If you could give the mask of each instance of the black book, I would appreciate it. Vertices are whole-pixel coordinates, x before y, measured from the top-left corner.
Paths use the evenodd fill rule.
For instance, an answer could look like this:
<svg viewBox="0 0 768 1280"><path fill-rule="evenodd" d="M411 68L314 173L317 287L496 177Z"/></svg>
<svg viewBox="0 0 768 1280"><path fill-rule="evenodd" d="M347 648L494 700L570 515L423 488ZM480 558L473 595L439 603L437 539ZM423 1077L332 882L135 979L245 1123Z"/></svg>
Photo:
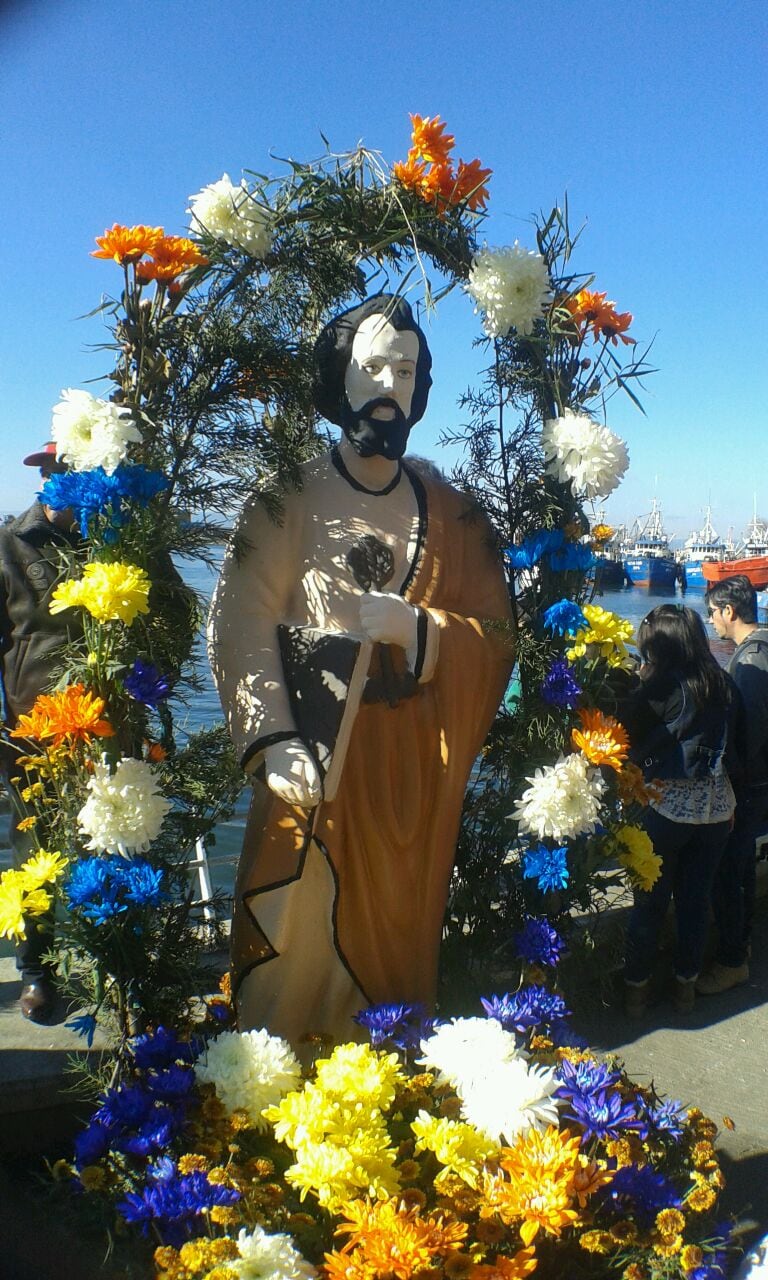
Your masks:
<svg viewBox="0 0 768 1280"><path fill-rule="evenodd" d="M281 657L291 709L298 734L314 758L322 777L324 801L332 801L337 791L352 729L366 681L373 643L365 638L312 627L280 624L277 629Z"/></svg>

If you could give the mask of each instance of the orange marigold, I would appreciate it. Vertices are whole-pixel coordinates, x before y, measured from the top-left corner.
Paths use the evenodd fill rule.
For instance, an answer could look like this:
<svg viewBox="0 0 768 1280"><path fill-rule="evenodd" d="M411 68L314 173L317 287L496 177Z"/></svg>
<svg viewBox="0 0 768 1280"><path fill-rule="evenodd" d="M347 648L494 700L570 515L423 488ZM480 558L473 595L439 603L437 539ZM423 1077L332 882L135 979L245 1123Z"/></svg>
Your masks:
<svg viewBox="0 0 768 1280"><path fill-rule="evenodd" d="M617 720L595 709L580 709L579 714L584 730L573 729L571 736L574 746L579 749L590 763L597 766L606 764L619 772L627 756L629 745L629 738L625 729Z"/></svg>
<svg viewBox="0 0 768 1280"><path fill-rule="evenodd" d="M517 1251L513 1257L498 1255L492 1264L478 1264L473 1267L470 1276L470 1280L521 1280L536 1269L538 1260L534 1248L530 1247Z"/></svg>
<svg viewBox="0 0 768 1280"><path fill-rule="evenodd" d="M115 729L102 715L105 708L104 699L95 696L81 684L75 684L52 694L40 694L28 715L19 716L17 727L10 732L10 736L41 740L52 739L54 747L79 741L85 743L90 742L93 737L109 737L114 735Z"/></svg>
<svg viewBox="0 0 768 1280"><path fill-rule="evenodd" d="M151 259L138 264L136 271L138 277L144 281L154 280L164 282L173 280L191 268L207 264L209 260L201 251L198 245L187 238L175 236L164 236L151 251Z"/></svg>
<svg viewBox="0 0 768 1280"><path fill-rule="evenodd" d="M460 160L455 178L455 184L454 203L464 203L472 212L485 208L489 194L487 184L488 180L492 175L492 169L482 167L478 158L466 163Z"/></svg>
<svg viewBox="0 0 768 1280"><path fill-rule="evenodd" d="M640 767L631 762L626 761L618 774L617 781L617 787L619 798L625 805L635 803L645 805L660 795L660 786L644 780L643 773Z"/></svg>
<svg viewBox="0 0 768 1280"><path fill-rule="evenodd" d="M99 248L90 255L102 259L111 259L121 265L125 263L134 262L146 254L153 254L157 246L164 237L163 227L152 227L141 224L129 227L115 223L111 229L107 229L102 236L94 237Z"/></svg>
<svg viewBox="0 0 768 1280"><path fill-rule="evenodd" d="M432 118L411 114L412 130L412 146L408 159L422 160L430 164L445 164L448 160L455 141L454 135L446 134L446 124L442 122L439 115Z"/></svg>
<svg viewBox="0 0 768 1280"><path fill-rule="evenodd" d="M506 1176L486 1174L484 1188L485 1206L480 1213L495 1212L509 1225L518 1223L523 1245L529 1246L541 1228L554 1236L578 1219L578 1213L571 1207L575 1190L575 1178L578 1167L580 1139L571 1135L568 1129L560 1131L551 1125L544 1134L532 1129L519 1139L513 1147L505 1148L499 1163Z"/></svg>
<svg viewBox="0 0 768 1280"><path fill-rule="evenodd" d="M396 162L393 166L393 172L396 179L406 188L417 192L421 192L427 171L425 164L416 161L410 157L406 162Z"/></svg>

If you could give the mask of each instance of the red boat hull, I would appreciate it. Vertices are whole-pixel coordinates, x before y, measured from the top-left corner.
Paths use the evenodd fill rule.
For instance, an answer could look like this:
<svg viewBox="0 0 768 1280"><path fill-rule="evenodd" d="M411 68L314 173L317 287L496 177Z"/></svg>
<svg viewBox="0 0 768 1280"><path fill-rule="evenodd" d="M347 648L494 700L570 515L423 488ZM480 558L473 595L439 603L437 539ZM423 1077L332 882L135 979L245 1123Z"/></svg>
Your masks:
<svg viewBox="0 0 768 1280"><path fill-rule="evenodd" d="M703 576L708 583L714 584L732 576L745 575L756 589L762 589L768 586L768 556L762 556L735 560L718 562L712 561L705 561L702 565Z"/></svg>

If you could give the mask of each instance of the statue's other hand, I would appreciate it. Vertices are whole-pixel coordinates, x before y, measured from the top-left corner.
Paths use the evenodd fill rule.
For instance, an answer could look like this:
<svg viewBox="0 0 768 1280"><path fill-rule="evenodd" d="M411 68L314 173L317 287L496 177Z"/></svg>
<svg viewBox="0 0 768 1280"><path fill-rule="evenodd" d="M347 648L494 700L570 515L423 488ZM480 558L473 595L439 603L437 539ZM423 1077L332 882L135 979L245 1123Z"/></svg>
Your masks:
<svg viewBox="0 0 768 1280"><path fill-rule="evenodd" d="M407 650L416 642L418 613L417 609L395 593L367 592L362 595L360 606L360 618L363 629L370 639L378 642L396 644Z"/></svg>
<svg viewBox="0 0 768 1280"><path fill-rule="evenodd" d="M270 745L264 752L265 775L267 784L274 793L288 803L304 807L315 807L322 797L322 784L318 769L311 755L301 739L293 738Z"/></svg>

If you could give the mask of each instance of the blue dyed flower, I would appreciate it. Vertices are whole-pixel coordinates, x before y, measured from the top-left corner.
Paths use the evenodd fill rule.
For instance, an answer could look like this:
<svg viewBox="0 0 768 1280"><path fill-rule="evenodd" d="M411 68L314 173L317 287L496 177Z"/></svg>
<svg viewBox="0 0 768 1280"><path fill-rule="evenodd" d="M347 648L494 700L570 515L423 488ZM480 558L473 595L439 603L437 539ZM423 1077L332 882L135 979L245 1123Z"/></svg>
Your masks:
<svg viewBox="0 0 768 1280"><path fill-rule="evenodd" d="M163 1243L178 1247L191 1236L199 1232L201 1216L217 1205L233 1206L240 1198L240 1192L208 1181L206 1174L198 1170L186 1175L179 1175L172 1161L163 1160L162 1165L149 1175L148 1182L140 1193L129 1193L115 1206L127 1222L139 1225L143 1234L148 1235L151 1226L158 1232Z"/></svg>
<svg viewBox="0 0 768 1280"><path fill-rule="evenodd" d="M128 859L116 856L82 858L74 864L63 886L71 907L78 909L84 918L98 926L106 924L132 907L152 907L158 905L169 896L163 886L164 872L154 867L145 859L138 856Z"/></svg>
<svg viewBox="0 0 768 1280"><path fill-rule="evenodd" d="M562 658L558 658L553 661L547 674L540 687L541 698L550 705L562 708L572 708L577 705L582 691L580 686L573 677L568 662Z"/></svg>
<svg viewBox="0 0 768 1280"><path fill-rule="evenodd" d="M119 465L110 476L101 467L83 472L71 471L49 476L38 495L44 504L56 510L72 509L76 515L82 536L88 537L90 521L96 516L109 516L108 532L114 542L114 531L122 526L126 520L122 505L126 499L144 508L160 492L169 486L169 481L162 473L148 470L142 466Z"/></svg>
<svg viewBox="0 0 768 1280"><path fill-rule="evenodd" d="M512 569L524 569L533 567L544 555L558 551L564 546L565 536L562 530L556 529L552 530L542 529L526 537L520 545L506 548L504 554Z"/></svg>
<svg viewBox="0 0 768 1280"><path fill-rule="evenodd" d="M671 1181L664 1174L655 1172L650 1165L637 1166L628 1165L616 1170L610 1184L596 1191L593 1201L620 1218L633 1218L641 1229L649 1229L653 1224L657 1213L664 1208L679 1208L681 1204L680 1196Z"/></svg>
<svg viewBox="0 0 768 1280"><path fill-rule="evenodd" d="M76 1135L74 1140L75 1158L76 1163L79 1168L95 1163L107 1153L110 1147L111 1129L97 1120L93 1120L86 1128Z"/></svg>
<svg viewBox="0 0 768 1280"><path fill-rule="evenodd" d="M527 917L522 930L514 936L514 942L517 955L526 962L554 966L558 964L565 947L563 939L545 917Z"/></svg>
<svg viewBox="0 0 768 1280"><path fill-rule="evenodd" d="M533 1028L548 1028L563 1025L571 1015L562 998L541 985L531 984L521 988L518 992L500 997L482 998L481 1002L488 1016L500 1022L504 1029L522 1034Z"/></svg>
<svg viewBox="0 0 768 1280"><path fill-rule="evenodd" d="M371 1044L376 1047L389 1043L403 1052L415 1047L434 1030L435 1020L427 1017L424 1007L418 1003L409 1004L403 1003L381 1003L360 1011L353 1019L368 1031Z"/></svg>
<svg viewBox="0 0 768 1280"><path fill-rule="evenodd" d="M686 1110L679 1101L669 1100L647 1109L647 1117L651 1128L657 1133L666 1135L676 1141L682 1137L686 1116Z"/></svg>
<svg viewBox="0 0 768 1280"><path fill-rule="evenodd" d="M124 687L133 699L145 705L155 708L162 702L168 698L173 686L173 682L169 676L165 675L152 663L146 663L137 658L130 673L123 680Z"/></svg>
<svg viewBox="0 0 768 1280"><path fill-rule="evenodd" d="M161 1101L173 1102L187 1099L195 1086L195 1074L191 1067L176 1064L172 1064L159 1070L150 1070L147 1075L145 1083L149 1092Z"/></svg>
<svg viewBox="0 0 768 1280"><path fill-rule="evenodd" d="M568 541L563 548L550 555L550 565L553 570L560 572L575 570L581 572L587 572L595 563L595 557L588 545Z"/></svg>
<svg viewBox="0 0 768 1280"><path fill-rule="evenodd" d="M543 615L542 622L545 629L560 636L573 635L579 630L588 626L587 620L578 604L565 597L548 608Z"/></svg>
<svg viewBox="0 0 768 1280"><path fill-rule="evenodd" d="M586 1142L592 1138L613 1139L628 1131L636 1132L643 1137L647 1136L647 1128L638 1113L635 1103L625 1098L620 1089L621 1073L610 1071L604 1064L593 1061L574 1063L564 1060L558 1068L558 1075L563 1082L554 1095L564 1100L567 1105L565 1116L579 1124L584 1131L582 1141Z"/></svg>
<svg viewBox="0 0 768 1280"><path fill-rule="evenodd" d="M88 1049L92 1047L95 1032L97 1024L96 1017L91 1014L84 1014L75 1017L65 1023L66 1027L77 1032L77 1034L86 1039Z"/></svg>
<svg viewBox="0 0 768 1280"><path fill-rule="evenodd" d="M159 1025L156 1031L142 1035L131 1041L130 1047L136 1066L140 1069L162 1069L178 1061L191 1062L194 1056L193 1047L190 1043L178 1040L174 1033Z"/></svg>
<svg viewBox="0 0 768 1280"><path fill-rule="evenodd" d="M566 847L557 847L553 849L541 844L525 851L522 859L523 875L524 879L537 879L539 891L543 892L567 887L569 877Z"/></svg>

